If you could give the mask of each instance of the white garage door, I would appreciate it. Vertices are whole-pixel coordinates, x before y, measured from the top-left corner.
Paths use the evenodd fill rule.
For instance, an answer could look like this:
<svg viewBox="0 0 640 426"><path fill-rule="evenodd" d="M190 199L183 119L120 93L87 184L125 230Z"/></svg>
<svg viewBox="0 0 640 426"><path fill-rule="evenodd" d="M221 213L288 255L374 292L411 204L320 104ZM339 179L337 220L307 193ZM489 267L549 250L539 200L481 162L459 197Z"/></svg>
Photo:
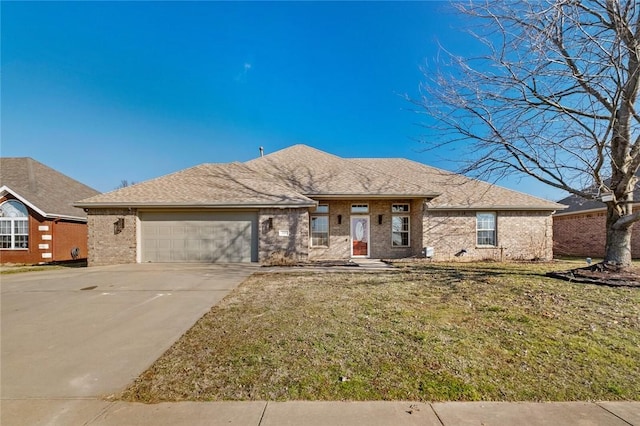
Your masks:
<svg viewBox="0 0 640 426"><path fill-rule="evenodd" d="M257 229L257 213L249 212L199 213L162 213L140 212L141 226L141 244L142 262L246 262L257 261L258 234Z"/></svg>

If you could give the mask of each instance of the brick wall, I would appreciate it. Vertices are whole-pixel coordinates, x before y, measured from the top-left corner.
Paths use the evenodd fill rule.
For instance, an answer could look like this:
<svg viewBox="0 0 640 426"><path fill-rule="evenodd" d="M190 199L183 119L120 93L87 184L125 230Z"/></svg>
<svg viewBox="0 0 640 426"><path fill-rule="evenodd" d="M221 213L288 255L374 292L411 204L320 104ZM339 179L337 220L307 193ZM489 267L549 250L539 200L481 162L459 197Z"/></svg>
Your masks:
<svg viewBox="0 0 640 426"><path fill-rule="evenodd" d="M79 259L87 259L87 237L88 231L86 223L66 220L56 220L43 217L26 205L29 216L29 241L27 249L0 250L0 263L33 264L68 261L72 260L71 251L75 246L79 248ZM13 199L13 197L4 197L0 199L0 204L8 199Z"/></svg>
<svg viewBox="0 0 640 426"><path fill-rule="evenodd" d="M259 260L262 262L274 255L281 255L298 260L308 259L309 224L309 215L307 209L263 209L259 211L258 220L259 244L258 242Z"/></svg>
<svg viewBox="0 0 640 426"><path fill-rule="evenodd" d="M422 249L422 200L319 200L319 204L329 204L329 247L309 247L309 257L313 259L347 259L351 257L350 222L352 204L368 204L370 212L361 214L352 214L356 216L369 216L370 234L370 258L404 258L419 255ZM397 203L410 203L410 247L393 247L391 242L392 234L392 217L391 206ZM383 223L378 223L380 214Z"/></svg>
<svg viewBox="0 0 640 426"><path fill-rule="evenodd" d="M599 212L579 213L563 216L554 216L553 221L554 245L554 254L564 256L594 257L599 258L604 257L605 252L606 234L606 211ZM632 233L631 249L633 258L640 258L640 235L636 232Z"/></svg>
<svg viewBox="0 0 640 426"><path fill-rule="evenodd" d="M90 209L88 212L88 223L89 227L88 240L88 262L89 266L113 264L134 263L137 261L136 254L136 209ZM114 229L114 223L119 219L124 219L124 228L117 234Z"/></svg>
<svg viewBox="0 0 640 426"><path fill-rule="evenodd" d="M87 259L88 255L88 246L87 242L88 236L88 231L87 224L67 221L60 221L52 224L52 230L53 248L52 253L54 261L66 261L73 260L72 250L77 248L78 255L77 259Z"/></svg>
<svg viewBox="0 0 640 426"><path fill-rule="evenodd" d="M423 232L425 246L434 247L434 260L459 260L464 261L489 259L500 260L514 260L551 259L553 255L553 233L552 220L549 212L497 212L497 247L480 247L476 245L476 211L443 211L426 209L424 221L425 225Z"/></svg>

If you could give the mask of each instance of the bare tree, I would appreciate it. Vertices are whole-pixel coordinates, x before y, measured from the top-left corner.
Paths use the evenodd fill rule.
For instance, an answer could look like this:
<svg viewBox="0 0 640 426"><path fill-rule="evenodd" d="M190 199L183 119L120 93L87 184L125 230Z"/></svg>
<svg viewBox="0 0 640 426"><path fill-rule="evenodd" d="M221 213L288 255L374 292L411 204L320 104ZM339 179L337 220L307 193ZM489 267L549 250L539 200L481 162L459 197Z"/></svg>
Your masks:
<svg viewBox="0 0 640 426"><path fill-rule="evenodd" d="M120 189L125 188L129 186L133 185L137 182L132 181L130 183L128 180L124 179L123 178L120 183L115 189Z"/></svg>
<svg viewBox="0 0 640 426"><path fill-rule="evenodd" d="M465 171L498 176L514 173L529 175L553 187L562 189L586 199L599 199L607 204L605 261L623 266L631 265L631 225L640 219L640 212L632 212L633 195L640 163L640 113L638 109L638 92L640 81L640 5L634 0L517 0L453 3L464 14L480 24L469 31L487 52L470 59L447 54L448 62L434 73L426 69L420 98L410 100L435 122L427 149L449 145L466 148Z"/></svg>

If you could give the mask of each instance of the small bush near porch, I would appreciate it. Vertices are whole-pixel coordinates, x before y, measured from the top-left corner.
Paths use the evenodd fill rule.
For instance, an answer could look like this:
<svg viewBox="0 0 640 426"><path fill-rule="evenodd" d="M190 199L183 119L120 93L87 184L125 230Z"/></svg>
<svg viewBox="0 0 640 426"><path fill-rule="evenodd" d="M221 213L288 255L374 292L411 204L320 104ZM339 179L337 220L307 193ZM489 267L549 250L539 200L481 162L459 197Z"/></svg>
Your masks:
<svg viewBox="0 0 640 426"><path fill-rule="evenodd" d="M640 400L640 289L574 284L545 277L547 271L576 267L571 264L515 264L477 263L406 265L399 271L384 273L279 273L254 275L206 315L122 394L123 399L148 402L189 400L391 400L443 401L480 400L511 401Z"/></svg>

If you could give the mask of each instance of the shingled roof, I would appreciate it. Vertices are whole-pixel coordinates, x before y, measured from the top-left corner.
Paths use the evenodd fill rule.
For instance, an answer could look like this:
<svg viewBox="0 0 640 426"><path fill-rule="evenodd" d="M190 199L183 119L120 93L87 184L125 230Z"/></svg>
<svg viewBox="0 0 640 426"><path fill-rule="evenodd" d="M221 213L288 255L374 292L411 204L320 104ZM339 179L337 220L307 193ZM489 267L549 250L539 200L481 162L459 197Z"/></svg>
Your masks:
<svg viewBox="0 0 640 426"><path fill-rule="evenodd" d="M555 215L561 215L600 210L606 210L606 204L599 200L595 199L586 199L573 194L557 202L566 206L567 209ZM633 197L634 203L640 203L640 182L637 182L634 191ZM585 192L590 192L594 194L598 193L597 188L593 187L585 190ZM607 180L605 183L609 183Z"/></svg>
<svg viewBox="0 0 640 426"><path fill-rule="evenodd" d="M405 159L353 159L343 158L303 145L293 146L243 163L205 164L80 201L76 205L83 207L127 206L132 207L157 206L192 207L239 207L280 206L302 207L315 205L313 198L423 198L429 201L429 208L451 209L560 210L565 206L535 197Z"/></svg>
<svg viewBox="0 0 640 426"><path fill-rule="evenodd" d="M397 170L392 173L382 172L375 169L368 168L356 162L327 153L305 145L296 145L244 163L250 168L260 173L273 176L283 185L308 196L319 197L340 197L344 196L355 197L361 196L374 197L404 197L411 198L415 197L432 198L439 194L439 188L421 185L408 180L398 179Z"/></svg>
<svg viewBox="0 0 640 426"><path fill-rule="evenodd" d="M441 194L429 202L428 207L434 209L462 209L521 210L560 210L566 208L563 205L499 186L440 169L428 166L411 160L399 158L373 158L371 159L351 159L351 161L377 171L394 175L423 187L437 189Z"/></svg>
<svg viewBox="0 0 640 426"><path fill-rule="evenodd" d="M6 157L0 159L0 193L10 193L43 216L49 218L65 218L86 220L86 214L81 208L75 207L74 203L78 200L99 194L99 192L31 158L25 157Z"/></svg>
<svg viewBox="0 0 640 426"><path fill-rule="evenodd" d="M174 173L79 201L76 205L83 207L118 206L139 207L165 206L184 207L244 207L289 206L306 207L315 206L316 202L280 184L270 176L264 176L240 163L219 164L209 163L193 167Z"/></svg>

